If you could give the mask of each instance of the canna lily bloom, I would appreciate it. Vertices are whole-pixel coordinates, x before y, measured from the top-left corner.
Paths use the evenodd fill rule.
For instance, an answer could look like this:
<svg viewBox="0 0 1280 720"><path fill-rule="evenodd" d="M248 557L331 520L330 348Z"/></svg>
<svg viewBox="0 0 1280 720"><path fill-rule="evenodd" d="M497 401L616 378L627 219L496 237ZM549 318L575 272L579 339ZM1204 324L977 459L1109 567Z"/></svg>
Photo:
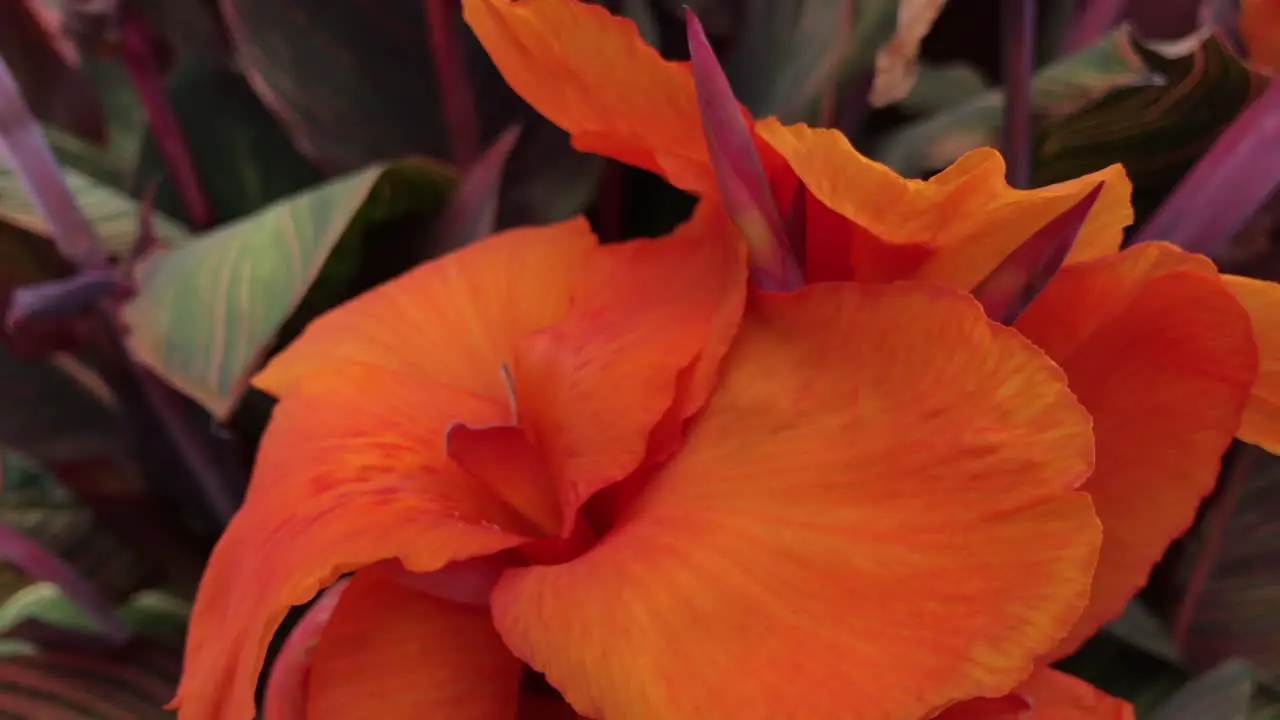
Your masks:
<svg viewBox="0 0 1280 720"><path fill-rule="evenodd" d="M839 131L784 125L771 118L751 121L737 104L727 100L710 113L699 43L691 42L694 63L666 62L640 38L631 22L576 0L463 0L466 19L509 84L538 111L572 135L574 146L655 172L674 184L743 216L774 212L773 232L746 233L755 265L786 274L774 261L780 247L795 252L805 281L928 281L983 294L1012 279L1015 292L1038 287L1017 258L1050 225L1075 212L1083 215L1046 270L1053 275L1026 309L1009 317L1014 327L1065 368L1071 387L1095 419L1098 465L1083 489L1090 494L1106 531L1089 604L1071 631L1042 659L1047 663L1068 654L1123 609L1170 543L1192 523L1198 506L1214 486L1222 454L1234 437L1280 452L1280 288L1273 284L1220 274L1208 259L1159 242L1120 251L1124 228L1132 222L1129 182L1118 165L1078 179L1035 190L1010 189L1000 155L990 148L972 151L929 181L909 180L858 154ZM747 152L754 150L768 191L734 196L724 178L727 163L702 136L713 137L741 115L749 121ZM1037 717L1048 717L1046 704L1070 694L1044 692L1053 681L1072 682L1044 670L1023 691L1046 698Z"/></svg>
<svg viewBox="0 0 1280 720"><path fill-rule="evenodd" d="M702 202L692 218L666 238L600 246L584 220L504 232L409 272L323 315L263 370L254 383L280 398L262 442L248 496L213 552L193 610L177 707L183 720L249 720L268 644L287 611L347 575L312 650L302 698L264 704L307 718L509 720L576 716L614 720L664 718L925 718L963 698L1007 693L1060 640L1086 603L1102 532L1087 496L1075 490L1094 466L1091 422L1057 367L1015 331L992 321L966 293L930 283L813 285L792 293L748 292L745 244L718 203ZM564 697L550 702L521 683L527 665Z"/></svg>
<svg viewBox="0 0 1280 720"><path fill-rule="evenodd" d="M1251 64L1260 71L1273 75L1280 73L1280 0L1241 0L1240 7L1239 26L1240 34L1246 48Z"/></svg>

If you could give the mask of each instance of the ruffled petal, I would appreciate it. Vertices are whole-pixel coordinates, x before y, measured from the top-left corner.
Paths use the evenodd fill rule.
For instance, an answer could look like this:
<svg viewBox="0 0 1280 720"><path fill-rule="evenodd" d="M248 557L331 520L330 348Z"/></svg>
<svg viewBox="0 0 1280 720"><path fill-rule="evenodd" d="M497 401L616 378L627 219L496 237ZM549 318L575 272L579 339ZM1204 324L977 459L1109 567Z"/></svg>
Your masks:
<svg viewBox="0 0 1280 720"><path fill-rule="evenodd" d="M1259 351L1259 372L1238 435L1240 439L1258 446L1272 453L1280 453L1280 284L1225 274L1222 278L1227 288L1249 313Z"/></svg>
<svg viewBox="0 0 1280 720"><path fill-rule="evenodd" d="M632 21L612 15L601 6L570 0L462 0L465 19L510 87L539 113L571 135L573 146L583 151L603 155L663 176L673 185L695 193L714 192L716 186L699 117L693 81L686 64L666 61L642 39Z"/></svg>
<svg viewBox="0 0 1280 720"><path fill-rule="evenodd" d="M1128 702L1108 695L1084 681L1046 666L1041 666L1010 695L993 699L978 699L964 702L947 709L935 720L1134 720L1133 708Z"/></svg>
<svg viewBox="0 0 1280 720"><path fill-rule="evenodd" d="M333 309L311 323L297 339L268 363L253 381L258 388L280 397L311 380L320 385L344 384L344 374L353 368L370 368L404 377L406 383L421 383L424 377L438 385L491 398L506 398L508 391L500 366L511 359L514 342L523 335L550 325L567 311L573 287L587 258L597 249L597 241L586 220L580 217L557 224L508 230L417 267Z"/></svg>
<svg viewBox="0 0 1280 720"><path fill-rule="evenodd" d="M936 281L967 290L984 278L1009 254L1036 231L1102 183L1104 188L1080 233L1067 262L1083 261L1113 253L1119 248L1124 229L1134 220L1129 201L1131 186L1120 164L1073 180L1033 190L1015 190L1005 182L1005 166L999 154L990 148L971 151L929 181L905 179L893 170L858 153L840 131L797 125L784 126L774 119L758 121L756 131L782 157L817 200L851 223L849 247L857 254L850 259L846 277L831 277L830 270L814 269L828 279L892 280L909 278ZM914 268L904 268L900 256L913 250L920 255ZM831 232L812 237L809 242L830 245ZM900 275L885 276L884 267L899 269Z"/></svg>
<svg viewBox="0 0 1280 720"><path fill-rule="evenodd" d="M272 635L290 607L304 603L342 574L384 559L398 558L414 572L432 572L453 561L490 554L523 543L531 533L526 519L490 489L444 458L444 434L449 416L482 424L504 415L505 405L463 392L445 392L428 382L405 383L408 376L382 372L372 364L348 367L339 382L293 390L279 403L264 435L248 497L211 554L192 613L182 682L177 697L183 720L252 718L256 681Z"/></svg>
<svg viewBox="0 0 1280 720"><path fill-rule="evenodd" d="M1222 456L1236 432L1256 374L1257 353L1248 316L1222 284L1210 262L1163 243L1145 243L1108 258L1064 268L1031 304L1014 326L1051 356L1067 373L1070 386L1094 418L1098 465L1086 485L1104 527L1104 542L1089 607L1053 658L1069 653L1107 621L1119 615L1171 542L1191 526L1200 503L1215 486Z"/></svg>
<svg viewBox="0 0 1280 720"><path fill-rule="evenodd" d="M1072 490L1092 468L1090 418L1069 393L1061 372L1013 331L988 322L973 299L938 286L830 284L753 300L715 392L690 429L685 444L591 551L566 564L510 570L492 593L495 624L510 648L544 675L582 715L611 718L848 717L870 720L918 717L957 699L1007 692L1030 672L1032 660L1059 640L1083 607L1101 537L1087 496Z"/></svg>
<svg viewBox="0 0 1280 720"><path fill-rule="evenodd" d="M456 720L515 720L523 665L507 650L493 628L487 609L460 605L423 594L396 580L403 570L388 563L358 571L345 592L314 651L310 673L306 720L347 720L362 718L382 720L421 720L428 717Z"/></svg>
<svg viewBox="0 0 1280 720"><path fill-rule="evenodd" d="M573 299L573 309L564 320L520 343L514 366L516 391L522 408L520 422L537 440L561 486L564 515L570 518L593 493L631 473L645 457L651 433L659 421L673 412L672 420L684 421L704 404L741 318L745 300L747 271L744 245L719 204L711 200L701 202L692 219L666 237L605 246L589 260Z"/></svg>

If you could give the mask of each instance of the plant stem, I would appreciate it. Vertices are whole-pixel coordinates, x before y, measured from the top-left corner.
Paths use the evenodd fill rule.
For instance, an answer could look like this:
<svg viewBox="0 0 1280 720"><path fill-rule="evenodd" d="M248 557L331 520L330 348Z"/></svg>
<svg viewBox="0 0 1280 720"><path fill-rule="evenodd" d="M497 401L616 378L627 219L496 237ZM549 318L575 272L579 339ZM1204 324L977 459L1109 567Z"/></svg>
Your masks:
<svg viewBox="0 0 1280 720"><path fill-rule="evenodd" d="M451 141L454 164L461 170L468 168L479 157L480 145L477 115L465 64L455 33L460 7L460 0L423 0L430 50L443 102L445 121Z"/></svg>
<svg viewBox="0 0 1280 720"><path fill-rule="evenodd" d="M1003 148L1007 163L1009 184L1016 188L1026 188L1030 186L1032 139L1031 87L1034 66L1036 35L1036 0L1004 0L1001 8L1003 79L1005 97L1003 131Z"/></svg>
<svg viewBox="0 0 1280 720"><path fill-rule="evenodd" d="M188 224L196 229L208 227L215 219L191 157L190 151L164 89L162 76L154 55L149 34L136 14L122 11L120 34L121 57L146 113L151 134L171 175L186 212Z"/></svg>

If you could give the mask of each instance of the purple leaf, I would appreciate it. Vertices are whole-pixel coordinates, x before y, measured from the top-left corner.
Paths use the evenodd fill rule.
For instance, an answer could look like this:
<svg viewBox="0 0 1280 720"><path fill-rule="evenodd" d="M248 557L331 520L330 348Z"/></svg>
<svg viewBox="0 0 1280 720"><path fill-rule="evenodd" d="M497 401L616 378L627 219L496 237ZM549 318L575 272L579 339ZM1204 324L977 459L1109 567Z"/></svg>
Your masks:
<svg viewBox="0 0 1280 720"><path fill-rule="evenodd" d="M1237 233L1280 186L1280 99L1280 83L1273 82L1226 129L1203 157L1197 162L1134 237L1134 242L1165 240L1188 250L1214 256L1223 252Z"/></svg>
<svg viewBox="0 0 1280 720"><path fill-rule="evenodd" d="M131 631L117 613L114 607L94 584L63 559L29 537L6 524L0 522L0 556L34 579L55 584L96 622L106 637L121 644L130 639Z"/></svg>
<svg viewBox="0 0 1280 720"><path fill-rule="evenodd" d="M521 134L520 126L511 126L504 131L474 164L465 171L447 205L442 212L427 246L419 256L423 260L463 247L493 233L495 229L499 199L507 162Z"/></svg>
<svg viewBox="0 0 1280 720"><path fill-rule="evenodd" d="M686 9L687 36L691 57L691 65L708 152L715 172L725 208L746 239L753 279L762 288L768 290L790 290L803 285L803 279L799 267L789 251L786 233L747 120L709 43L701 24L691 10Z"/></svg>
<svg viewBox="0 0 1280 720"><path fill-rule="evenodd" d="M1011 325L1057 271L1065 260L1092 207L1100 195L1103 186L1100 182L1096 187L1065 211L1051 220L1009 255L974 289L973 294L991 319L1007 325Z"/></svg>

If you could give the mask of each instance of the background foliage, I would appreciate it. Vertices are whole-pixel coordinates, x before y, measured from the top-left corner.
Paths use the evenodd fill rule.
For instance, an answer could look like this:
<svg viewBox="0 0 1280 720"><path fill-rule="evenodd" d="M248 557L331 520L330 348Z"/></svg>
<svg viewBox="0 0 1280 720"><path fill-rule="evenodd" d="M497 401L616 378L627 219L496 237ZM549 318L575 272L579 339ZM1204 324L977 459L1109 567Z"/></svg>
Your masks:
<svg viewBox="0 0 1280 720"><path fill-rule="evenodd" d="M183 621L205 556L240 498L271 400L247 388L247 376L317 313L420 262L505 226L553 221L584 211L605 241L661 233L688 214L693 201L643 172L572 151L564 134L531 111L505 86L459 18L457 0L11 0L0 4L0 51L34 117L0 97L0 125L10 154L0 158L0 417L0 558L0 710L27 717L162 718L176 679ZM1027 123L1029 142L1005 147L1012 169L1039 186L1122 162L1135 183L1136 239L1178 211L1214 217L1199 245L1229 271L1280 280L1274 191L1280 168L1224 177L1225 132L1270 81L1242 60L1231 0L1043 0L1033 32L1010 35L991 0L613 0L602 4L635 20L645 38L670 58L685 58L680 7L686 1L705 23L738 96L757 114L841 128L863 152L910 176L928 176L973 147L1002 144L1010 126ZM1280 459L1240 445L1229 453L1220 489L1125 615L1062 666L1135 704L1141 717L1156 720L1280 719ZM38 158L43 133L71 196L111 258L98 264L71 249L37 201L58 188L24 184L21 156ZM1018 84L1011 46L1035 49L1031 81ZM1225 178L1256 190L1228 201L1202 191ZM117 305L128 332L117 334L102 316ZM1194 205L1165 203L1181 182ZM22 293L32 287L54 288L53 299Z"/></svg>

